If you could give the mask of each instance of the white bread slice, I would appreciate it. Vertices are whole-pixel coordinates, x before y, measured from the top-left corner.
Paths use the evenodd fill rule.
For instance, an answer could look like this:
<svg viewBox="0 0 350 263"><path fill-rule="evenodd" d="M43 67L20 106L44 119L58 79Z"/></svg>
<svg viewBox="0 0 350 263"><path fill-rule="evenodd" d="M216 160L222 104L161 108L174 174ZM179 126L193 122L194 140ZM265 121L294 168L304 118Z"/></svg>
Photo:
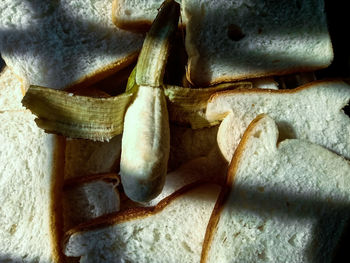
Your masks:
<svg viewBox="0 0 350 263"><path fill-rule="evenodd" d="M109 142L97 142L88 140L78 139L67 139L66 143L65 162L65 179L83 176L91 174L107 173L114 172L119 170L119 165L121 150L121 135L113 137Z"/></svg>
<svg viewBox="0 0 350 263"><path fill-rule="evenodd" d="M181 166L181 165L199 157L207 156L212 149L217 146L216 137L217 137L218 125L213 127L198 129L193 129L189 127L185 127L170 123L170 152L168 166L168 171L174 170Z"/></svg>
<svg viewBox="0 0 350 263"><path fill-rule="evenodd" d="M220 189L219 185L205 184L194 188L190 187L184 188L161 202L155 207L149 208L142 208L125 211L114 216L105 217L88 224L82 225L78 228L69 231L65 244L64 253L69 256L81 256L81 262L140 262L198 262L200 258L200 254L206 225Z"/></svg>
<svg viewBox="0 0 350 263"><path fill-rule="evenodd" d="M64 141L62 137L47 134L36 126L34 120L35 116L28 111L0 112L0 205L0 262L62 262L62 256L59 242L61 229L61 200L60 195L63 183L64 147Z"/></svg>
<svg viewBox="0 0 350 263"><path fill-rule="evenodd" d="M208 225L205 243L202 254L202 262L331 262L333 251L350 216L350 162L322 147L303 140L291 139L284 140L278 144L278 131L276 123L266 115L259 115L250 125L244 135L230 165L226 187L221 193Z"/></svg>
<svg viewBox="0 0 350 263"><path fill-rule="evenodd" d="M13 72L10 68L5 66L2 70L0 74L0 112L6 111L21 110L26 109L22 106L21 101L25 92L27 88L26 82L18 78Z"/></svg>
<svg viewBox="0 0 350 263"><path fill-rule="evenodd" d="M144 40L142 35L120 30L113 23L111 18L112 0L84 1L80 0L40 1L30 1L12 0L10 1L1 1L0 6L0 52L7 65L20 77L28 80L30 84L59 89L75 86L86 86L114 73L121 69L135 60Z"/></svg>
<svg viewBox="0 0 350 263"><path fill-rule="evenodd" d="M196 86L203 87L217 83L266 76L288 74L303 71L311 71L329 66L333 58L332 46L328 30L323 0L310 0L298 1L282 0L278 1L250 0L231 1L223 0L212 1L208 0L191 0L182 2L186 21L186 48L189 58L187 72L187 79Z"/></svg>
<svg viewBox="0 0 350 263"><path fill-rule="evenodd" d="M117 187L119 183L119 177L115 174L103 174L88 176L66 180L64 184L63 201L64 231L66 231L81 223L100 216L106 214L119 211L120 207L120 199Z"/></svg>
<svg viewBox="0 0 350 263"><path fill-rule="evenodd" d="M206 115L209 120L226 117L220 125L217 138L219 147L226 160L230 161L243 133L250 123L258 114L265 113L269 114L276 122L280 130L280 140L284 138L292 138L305 139L317 144L321 145L343 156L350 160L350 119L344 112L342 108L349 103L350 97L350 86L342 81L333 80L335 81L315 81L291 90L235 90L214 94L210 99L208 103Z"/></svg>
<svg viewBox="0 0 350 263"><path fill-rule="evenodd" d="M136 31L147 31L150 27L153 21L158 13L158 10L164 1L165 0L114 0L113 3L112 15L113 21L119 28ZM185 22L179 21L180 25L184 26ZM174 0L181 4L182 0Z"/></svg>

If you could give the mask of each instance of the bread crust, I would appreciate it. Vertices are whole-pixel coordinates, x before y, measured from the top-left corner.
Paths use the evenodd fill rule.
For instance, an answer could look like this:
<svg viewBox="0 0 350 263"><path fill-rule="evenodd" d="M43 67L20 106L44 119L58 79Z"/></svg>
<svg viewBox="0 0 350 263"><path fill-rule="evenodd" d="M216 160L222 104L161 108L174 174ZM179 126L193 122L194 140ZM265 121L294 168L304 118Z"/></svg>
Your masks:
<svg viewBox="0 0 350 263"><path fill-rule="evenodd" d="M58 263L65 262L65 257L62 251L61 242L63 235L63 226L62 193L64 174L64 165L65 141L64 137L55 135L54 140L55 140L53 154L53 163L52 172L53 172L51 188L50 216L49 222L51 231L50 241L51 241L53 251L52 252L52 261Z"/></svg>
<svg viewBox="0 0 350 263"><path fill-rule="evenodd" d="M235 152L229 165L226 181L219 195L216 203L214 207L210 218L207 226L202 248L201 258L200 263L206 263L209 250L217 225L219 221L220 215L224 205L234 185L235 174L236 174L242 154L245 148L245 144L250 137L251 132L262 118L266 117L266 114L260 114L251 122L243 136Z"/></svg>
<svg viewBox="0 0 350 263"><path fill-rule="evenodd" d="M303 72L310 72L326 68L331 65L331 62L322 66L318 67L305 67L293 68L286 70L275 71L271 71L266 73L258 74L247 74L234 77L219 77L214 79L210 81L204 81L200 79L196 79L195 74L191 74L191 66L193 63L191 58L189 58L188 62L188 66L186 72L186 77L187 79L193 86L198 87L206 87L216 85L221 83L238 81L250 79L257 78L273 76L279 76L286 75Z"/></svg>
<svg viewBox="0 0 350 263"><path fill-rule="evenodd" d="M255 88L249 89L235 89L223 91L212 94L208 100L208 104L209 103L213 101L218 97L226 95L235 94L248 94L252 93L279 94L291 94L299 92L305 89L312 88L316 85L319 84L328 84L343 83L345 82L341 79L328 79L324 80L318 80L311 82L305 84L293 89L285 89L281 90L267 89L259 89Z"/></svg>

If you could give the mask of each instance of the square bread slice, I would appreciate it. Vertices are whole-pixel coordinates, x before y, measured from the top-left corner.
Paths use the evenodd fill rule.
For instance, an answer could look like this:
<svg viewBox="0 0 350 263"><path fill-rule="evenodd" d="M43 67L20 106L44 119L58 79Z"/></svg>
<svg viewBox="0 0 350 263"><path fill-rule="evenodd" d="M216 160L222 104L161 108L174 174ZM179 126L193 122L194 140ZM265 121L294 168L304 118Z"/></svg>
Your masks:
<svg viewBox="0 0 350 263"><path fill-rule="evenodd" d="M288 139L278 143L278 131L277 126L273 119L266 115L259 115L248 127L239 145L231 162L225 187L220 194L208 225L202 253L202 262L269 262L274 263L281 262L331 262L334 250L350 217L350 162L322 147L304 140Z"/></svg>
<svg viewBox="0 0 350 263"><path fill-rule="evenodd" d="M132 209L110 216L103 217L82 225L67 232L64 251L67 256L81 256L80 262L136 262L140 263L145 262L199 262L201 249L207 222L220 190L219 185L209 184L197 184L181 189L162 201L156 207Z"/></svg>
<svg viewBox="0 0 350 263"><path fill-rule="evenodd" d="M59 241L61 237L61 193L63 184L64 146L64 138L47 134L36 126L34 120L35 116L28 111L0 112L0 205L0 262L62 262L62 254Z"/></svg>
<svg viewBox="0 0 350 263"><path fill-rule="evenodd" d="M350 86L342 81L335 80L331 81L317 81L306 84L295 89L287 90L264 90L260 89L242 90L235 90L217 93L210 98L207 107L206 115L209 120L224 119L219 127L217 140L220 150L227 161L230 161L237 146L245 130L253 119L258 115L262 113L267 113L275 120L280 130L280 136L279 140L286 138L293 138L304 139L323 146L336 153L350 160L350 118L345 114L343 108L350 102Z"/></svg>
<svg viewBox="0 0 350 263"><path fill-rule="evenodd" d="M44 0L27 1L15 0L6 0L0 2L0 52L5 62L19 77L28 79L29 84L48 87L56 89L62 89L73 86L86 86L112 74L126 66L136 59L143 42L143 35L129 32L119 29L113 24L111 16L112 0L83 1L79 0Z"/></svg>
<svg viewBox="0 0 350 263"><path fill-rule="evenodd" d="M117 135L107 142L99 142L90 140L78 139L66 139L65 164L65 179L84 176L94 174L117 172L120 160L121 150L121 135Z"/></svg>
<svg viewBox="0 0 350 263"><path fill-rule="evenodd" d="M290 74L295 72L310 71L326 67L330 64L333 58L332 46L328 30L323 0L282 0L278 1L250 0L231 1L223 0L212 1L208 0L188 0L183 2L183 7L186 20L186 48L189 58L187 70L187 79L195 86L204 87L218 83L274 75Z"/></svg>

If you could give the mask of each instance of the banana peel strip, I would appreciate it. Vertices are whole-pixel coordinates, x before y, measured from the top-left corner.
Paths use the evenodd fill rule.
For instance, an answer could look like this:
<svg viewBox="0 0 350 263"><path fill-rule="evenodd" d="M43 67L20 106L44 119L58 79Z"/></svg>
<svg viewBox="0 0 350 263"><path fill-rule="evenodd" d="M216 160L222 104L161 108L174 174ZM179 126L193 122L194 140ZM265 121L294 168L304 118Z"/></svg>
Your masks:
<svg viewBox="0 0 350 263"><path fill-rule="evenodd" d="M205 115L208 100L212 94L223 91L227 90L236 89L248 89L252 88L252 82L241 82L239 83L227 83L207 88L185 88L177 86L165 86L164 92L167 99L168 110L169 114L169 119L173 122L183 124L189 124L192 129L198 129L213 126L219 124L222 120L217 120L212 122L208 121Z"/></svg>
<svg viewBox="0 0 350 263"><path fill-rule="evenodd" d="M67 137L89 139L99 141L105 141L110 139L116 135L121 134L123 130L123 124L125 112L132 99L133 94L129 93L124 93L118 96L107 98L97 98L75 95L64 91L60 91L38 86L30 86L21 103L39 118L36 121L37 125L48 132L62 135Z"/></svg>

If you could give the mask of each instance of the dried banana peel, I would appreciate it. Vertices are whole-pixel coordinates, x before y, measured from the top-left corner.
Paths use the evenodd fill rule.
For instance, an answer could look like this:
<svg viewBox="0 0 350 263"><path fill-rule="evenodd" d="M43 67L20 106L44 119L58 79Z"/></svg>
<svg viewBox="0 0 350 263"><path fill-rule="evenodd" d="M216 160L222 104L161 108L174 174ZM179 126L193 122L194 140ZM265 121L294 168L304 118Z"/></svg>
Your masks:
<svg viewBox="0 0 350 263"><path fill-rule="evenodd" d="M31 110L35 115L39 117L36 121L37 125L49 132L54 133L73 138L81 138L102 141L108 140L117 135L122 133L125 111L132 99L132 94L128 93L124 93L118 96L107 98L95 98L84 96L73 95L72 93L65 92L37 86L31 86L28 90L22 101L23 105Z"/></svg>
<svg viewBox="0 0 350 263"><path fill-rule="evenodd" d="M138 202L146 202L156 197L162 190L165 180L170 149L170 132L167 107L163 89L163 79L166 62L168 56L171 36L175 33L177 28L180 9L178 3L171 1L165 1L160 10L150 30L145 39L136 67L136 72L133 72L129 80L130 85L127 90L135 88L131 85L133 76L135 76L137 91L134 100L128 108L125 116L120 168L121 181L126 195L131 199Z"/></svg>
<svg viewBox="0 0 350 263"><path fill-rule="evenodd" d="M205 113L208 100L212 94L223 91L227 90L236 89L248 89L252 87L251 82L241 82L237 83L231 83L221 84L213 87L197 89L191 88L186 88L175 86L165 86L164 92L167 99L169 114L169 119L173 122L184 124L190 124L192 129L198 129L213 126L218 124L221 122L219 120L215 121L209 121L206 117Z"/></svg>

